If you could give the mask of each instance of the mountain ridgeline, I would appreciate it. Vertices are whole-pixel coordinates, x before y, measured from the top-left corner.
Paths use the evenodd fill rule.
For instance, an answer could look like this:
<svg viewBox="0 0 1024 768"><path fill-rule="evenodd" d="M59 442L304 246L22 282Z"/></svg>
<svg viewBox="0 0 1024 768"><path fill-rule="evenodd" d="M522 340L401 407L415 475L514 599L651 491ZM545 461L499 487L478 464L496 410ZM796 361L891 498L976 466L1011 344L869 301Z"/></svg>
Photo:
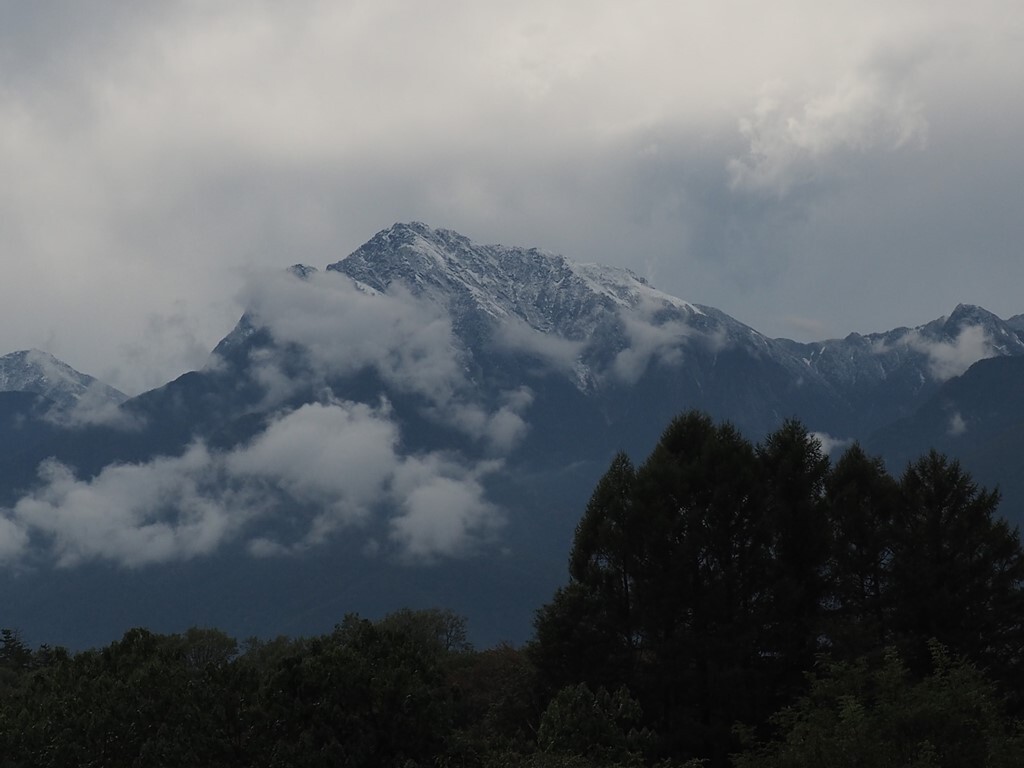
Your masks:
<svg viewBox="0 0 1024 768"><path fill-rule="evenodd" d="M97 382L54 374L60 362L21 352L0 359L0 558L6 595L0 618L48 641L78 646L105 642L131 624L172 632L193 624L213 624L240 636L323 631L349 610L373 616L401 607L445 606L467 615L478 642L525 639L534 609L561 583L573 530L594 484L617 451L644 457L673 416L693 408L730 423L755 442L794 416L828 445L857 440L897 471L933 446L958 457L977 478L1004 491L1002 514L1024 520L1023 451L1024 317L1003 319L967 304L924 326L808 344L769 338L714 308L666 295L629 270L583 264L541 250L477 244L457 233L416 223L394 225L325 270L302 265L251 280L244 288L246 314L214 350L207 366L128 400Z"/></svg>

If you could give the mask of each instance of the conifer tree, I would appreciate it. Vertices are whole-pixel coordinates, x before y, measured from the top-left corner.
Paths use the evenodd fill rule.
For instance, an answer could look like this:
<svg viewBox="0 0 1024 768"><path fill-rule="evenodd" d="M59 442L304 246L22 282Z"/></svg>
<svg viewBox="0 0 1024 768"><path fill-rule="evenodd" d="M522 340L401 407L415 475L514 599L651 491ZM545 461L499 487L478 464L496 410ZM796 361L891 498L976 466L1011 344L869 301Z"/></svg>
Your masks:
<svg viewBox="0 0 1024 768"><path fill-rule="evenodd" d="M893 627L911 669L926 668L929 658L926 642L933 638L986 668L993 677L1019 689L1024 641L1024 559L1018 531L996 515L1000 494L980 488L959 464L933 450L907 468L900 481L900 502L894 522L892 583Z"/></svg>
<svg viewBox="0 0 1024 768"><path fill-rule="evenodd" d="M826 479L826 503L832 535L832 553L828 568L828 595L826 600L828 651L835 658L855 658L863 654L880 651L890 639L890 600L892 556L892 525L898 499L898 484L886 471L882 459L868 456L859 444L855 444L845 451Z"/></svg>
<svg viewBox="0 0 1024 768"><path fill-rule="evenodd" d="M824 487L829 468L828 458L822 453L820 441L796 420L788 420L759 446L757 454L764 477L765 524L769 532L771 544L770 589L771 615L766 628L767 650L777 661L779 691L794 692L802 686L802 672L809 668L819 647L823 623L821 610L826 591L826 567L832 543L825 504Z"/></svg>

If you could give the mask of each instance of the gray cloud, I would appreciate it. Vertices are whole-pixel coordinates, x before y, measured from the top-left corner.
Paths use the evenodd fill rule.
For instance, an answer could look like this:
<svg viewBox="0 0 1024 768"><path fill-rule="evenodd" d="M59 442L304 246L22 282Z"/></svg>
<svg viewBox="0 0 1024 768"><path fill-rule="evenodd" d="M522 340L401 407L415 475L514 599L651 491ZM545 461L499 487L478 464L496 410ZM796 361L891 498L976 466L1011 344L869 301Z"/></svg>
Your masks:
<svg viewBox="0 0 1024 768"><path fill-rule="evenodd" d="M514 449L530 428L523 416L533 402L533 392L526 386L513 390L504 392L501 396L502 401L496 410L490 411L479 405L471 403L452 403L438 410L436 416L438 420L456 427L464 433L484 442L491 452L497 455L506 455Z"/></svg>
<svg viewBox="0 0 1024 768"><path fill-rule="evenodd" d="M118 404L110 400L102 383L97 381L83 394L71 408L66 410L52 409L47 415L47 420L61 426L75 428L99 425L125 431L136 431L146 425L142 417L120 408Z"/></svg>
<svg viewBox="0 0 1024 768"><path fill-rule="evenodd" d="M858 154L876 150L891 151L910 145L925 148L928 126L923 103L877 73L858 73L832 85L826 93L803 96L785 92L784 86L775 83L764 89L752 115L740 120L740 132L749 143L749 151L727 163L733 189L783 196L794 187L814 182L821 174L836 173L835 165L844 155L848 165Z"/></svg>
<svg viewBox="0 0 1024 768"><path fill-rule="evenodd" d="M627 383L635 383L643 374L651 362L656 361L666 365L677 366L683 361L682 347L694 332L685 322L677 321L654 322L653 312L658 308L652 303L641 304L636 313L626 313L622 315L623 326L629 345L617 354L612 364L611 373L617 378Z"/></svg>
<svg viewBox="0 0 1024 768"><path fill-rule="evenodd" d="M569 340L557 335L538 331L517 318L509 318L498 327L495 340L498 346L505 349L521 351L537 356L557 370L572 375L579 364L580 357L585 347L585 342Z"/></svg>
<svg viewBox="0 0 1024 768"><path fill-rule="evenodd" d="M818 441L823 453L828 456L833 457L853 444L854 440L847 438L838 438L827 433L821 432L814 432L811 436Z"/></svg>
<svg viewBox="0 0 1024 768"><path fill-rule="evenodd" d="M663 297L656 296L643 299L631 312L622 314L623 329L628 345L615 356L607 374L625 383L636 383L652 363L676 368L685 363L685 348L693 342L718 353L730 343L725 328L713 328L707 331L698 331L685 320L667 319L659 315L667 308ZM691 314L704 315L703 311L696 307L684 304L682 308Z"/></svg>
<svg viewBox="0 0 1024 768"><path fill-rule="evenodd" d="M0 516L0 566L16 561L23 555L29 544L29 536L25 526L15 520Z"/></svg>
<svg viewBox="0 0 1024 768"><path fill-rule="evenodd" d="M967 430L968 426L967 422L963 419L962 415L957 411L951 415L947 432L950 436L958 436L964 434Z"/></svg>
<svg viewBox="0 0 1024 768"><path fill-rule="evenodd" d="M161 386L173 377L174 372L194 370L202 368L209 358L210 348L197 319L193 317L183 302L178 302L169 313L163 314L152 313L147 317L139 340L124 343L119 350L125 363L120 369L109 371L104 374L127 384L127 392L137 393Z"/></svg>

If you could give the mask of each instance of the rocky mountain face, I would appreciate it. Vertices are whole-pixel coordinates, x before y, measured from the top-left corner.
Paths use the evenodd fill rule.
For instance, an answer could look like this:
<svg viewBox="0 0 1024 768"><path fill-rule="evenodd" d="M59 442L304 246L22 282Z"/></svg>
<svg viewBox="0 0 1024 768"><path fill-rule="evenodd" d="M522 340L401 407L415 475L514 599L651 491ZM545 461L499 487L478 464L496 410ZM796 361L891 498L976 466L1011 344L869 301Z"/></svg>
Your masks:
<svg viewBox="0 0 1024 768"><path fill-rule="evenodd" d="M509 327L516 328L519 348L540 356L546 340L566 345L559 349L572 354L570 379L576 387L607 407L659 379L660 394L677 406L683 401L733 421L756 437L790 416L799 416L812 427L841 437L861 439L893 420L907 416L943 383L961 374L980 359L1024 355L1024 322L1020 316L1004 321L980 307L959 304L950 315L918 327L809 343L768 338L719 310L664 294L627 270L573 263L560 256L533 249L478 245L457 233L415 223L386 229L348 257L327 267L374 291L385 292L397 284L430 301L450 317L455 335L474 358L483 356L498 343L511 348Z"/></svg>
<svg viewBox="0 0 1024 768"><path fill-rule="evenodd" d="M457 233L414 223L396 224L324 270L299 264L245 286L247 312L203 368L129 401L89 399L100 387L85 376L80 392L64 396L75 419L55 420L47 410L56 393L58 362L38 364L35 378L26 352L1 358L0 401L0 568L19 577L0 624L19 624L43 642L104 643L130 623L175 630L191 624L214 624L240 636L323 631L348 610L374 615L399 607L449 606L468 615L479 642L527 638L532 614L562 581L571 535L591 490L618 449L641 462L673 415L693 407L734 423L755 441L791 416L836 441L859 439L899 462L906 451L925 452L937 429L958 431L953 448L987 435L1019 405L990 371L1024 362L1024 322L965 305L924 326L808 344L766 337L719 310L667 295L627 270L576 263L542 250L477 244Z"/></svg>

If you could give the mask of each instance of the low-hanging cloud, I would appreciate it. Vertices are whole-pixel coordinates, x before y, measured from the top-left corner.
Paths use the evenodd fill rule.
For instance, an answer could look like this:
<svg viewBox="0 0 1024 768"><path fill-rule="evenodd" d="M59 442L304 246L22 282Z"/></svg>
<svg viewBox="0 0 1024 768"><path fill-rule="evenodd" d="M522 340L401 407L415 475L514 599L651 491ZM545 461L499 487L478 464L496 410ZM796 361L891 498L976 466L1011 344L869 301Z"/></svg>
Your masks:
<svg viewBox="0 0 1024 768"><path fill-rule="evenodd" d="M387 418L387 411L371 409L368 405L351 403L342 405L311 404L302 407L275 422L249 445L226 455L225 464L231 476L255 483L265 483L282 492L290 499L315 506L319 510L310 529L310 543L318 543L334 528L363 521L382 496L385 487L399 460L396 452L399 439L397 426Z"/></svg>
<svg viewBox="0 0 1024 768"><path fill-rule="evenodd" d="M405 392L420 394L437 404L447 402L464 383L462 367L449 320L439 307L418 299L398 284L386 294L363 288L347 277L335 272L313 273L303 280L286 271L255 275L248 282L241 299L254 323L268 328L277 342L298 344L307 351L315 369L326 376L341 376L353 374L366 367L373 367L387 383Z"/></svg>
<svg viewBox="0 0 1024 768"><path fill-rule="evenodd" d="M673 366L680 364L683 359L683 347L698 332L680 318L660 318L658 313L667 309L662 301L643 301L630 312L623 312L620 316L628 345L615 356L609 373L617 379L628 384L634 384L641 378L652 362Z"/></svg>
<svg viewBox="0 0 1024 768"><path fill-rule="evenodd" d="M0 516L0 566L13 561L21 557L29 543L28 531L19 521Z"/></svg>
<svg viewBox="0 0 1024 768"><path fill-rule="evenodd" d="M480 477L498 466L493 463L482 464L471 474L437 454L405 461L396 471L393 482L393 493L400 501L401 513L390 521L390 538L398 543L405 556L416 559L432 559L436 557L457 555L473 545L475 538L490 536L500 524L501 517L496 507L485 500Z"/></svg>
<svg viewBox="0 0 1024 768"><path fill-rule="evenodd" d="M148 463L109 466L91 480L79 480L69 468L51 459L38 468L42 486L3 512L7 521L44 540L50 555L59 566L73 566L89 560L109 560L130 567L190 558L212 552L249 515L249 506L222 487L222 465L204 446L196 443L179 457L159 457ZM28 548L28 537L22 539L22 553Z"/></svg>
<svg viewBox="0 0 1024 768"><path fill-rule="evenodd" d="M968 428L968 424L959 411L954 411L950 417L947 429L947 434L956 437L965 433Z"/></svg>
<svg viewBox="0 0 1024 768"><path fill-rule="evenodd" d="M673 322L657 325L632 317L624 316L623 323L630 344L616 355L611 370L614 376L621 381L628 384L634 384L642 377L652 361L656 361L670 365L677 365L682 361L683 355L681 345L688 335L690 329L682 323Z"/></svg>
<svg viewBox="0 0 1024 768"><path fill-rule="evenodd" d="M309 375L324 382L333 377L345 377L370 367L396 391L420 395L426 402L423 413L483 443L497 454L511 451L528 428L522 416L533 400L528 390L507 391L493 408L479 402L472 385L466 378L466 351L453 333L450 319L442 308L396 284L385 294L368 288L337 272L312 273L300 280L290 273L265 274L252 278L243 297L253 323L267 328L279 344L294 344L303 349L312 368L296 380L283 370L275 350L257 350L251 360L253 374L266 391L266 406L283 401L299 387L309 386Z"/></svg>
<svg viewBox="0 0 1024 768"><path fill-rule="evenodd" d="M145 419L139 414L121 407L120 403L110 399L106 386L97 381L92 384L77 400L70 408L53 408L47 414L47 420L59 426L73 429L94 426L100 426L123 431L137 431L145 426Z"/></svg>
<svg viewBox="0 0 1024 768"><path fill-rule="evenodd" d="M571 340L553 333L545 333L534 328L524 321L514 317L509 317L497 328L494 340L499 348L524 352L538 358L555 369L569 374L573 373L580 362L580 357L586 345L584 341Z"/></svg>
<svg viewBox="0 0 1024 768"><path fill-rule="evenodd" d="M385 404L376 408L349 402L311 403L281 416L248 445L217 453L198 441L177 457L158 457L146 463L110 465L92 479L80 479L67 467L51 459L39 467L39 487L8 509L0 510L0 562L14 563L38 556L67 568L89 561L106 561L130 568L206 556L233 542L244 542L254 555L295 553L322 544L340 529L365 526L382 515L390 529L395 557L424 561L466 553L501 525L501 511L487 500L481 478L501 465L494 461L471 463L449 454L402 455L399 432ZM298 533L285 538L282 529Z"/></svg>
<svg viewBox="0 0 1024 768"><path fill-rule="evenodd" d="M473 402L459 402L450 404L438 415L439 419L482 442L494 455L505 455L512 451L530 429L523 414L533 402L533 393L526 385L501 393L501 404L493 411Z"/></svg>
<svg viewBox="0 0 1024 768"><path fill-rule="evenodd" d="M962 374L972 365L980 360L992 357L996 354L992 341L984 327L979 325L964 326L952 341L929 339L916 329L908 331L900 340L901 343L927 356L930 374L937 380L944 381Z"/></svg>

